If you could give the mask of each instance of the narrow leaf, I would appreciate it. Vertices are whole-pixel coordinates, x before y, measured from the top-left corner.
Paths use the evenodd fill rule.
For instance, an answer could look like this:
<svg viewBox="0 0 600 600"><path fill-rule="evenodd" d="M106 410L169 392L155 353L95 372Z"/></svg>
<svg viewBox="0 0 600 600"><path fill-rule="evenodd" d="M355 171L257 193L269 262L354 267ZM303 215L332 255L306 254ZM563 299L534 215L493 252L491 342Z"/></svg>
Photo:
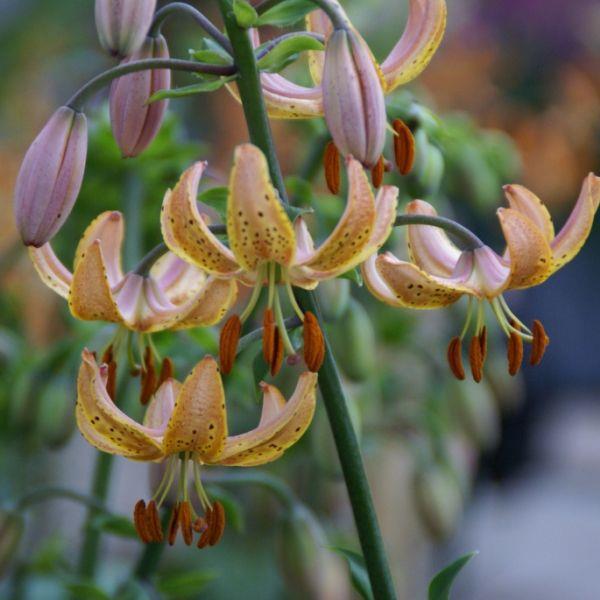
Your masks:
<svg viewBox="0 0 600 600"><path fill-rule="evenodd" d="M258 62L258 66L262 71L275 72L282 70L286 66L297 59L300 53L306 51L320 51L324 50L324 46L320 41L309 35L304 34L300 34L296 36L284 39L278 43L263 57Z"/></svg>
<svg viewBox="0 0 600 600"><path fill-rule="evenodd" d="M352 584L354 588L361 596L364 600L373 600L373 596L369 579L364 559L360 554L349 550L338 547L332 547L331 549L341 555L347 560Z"/></svg>
<svg viewBox="0 0 600 600"><path fill-rule="evenodd" d="M233 5L233 11L239 26L243 28L250 28L258 21L258 15L255 9L245 0L234 0Z"/></svg>
<svg viewBox="0 0 600 600"><path fill-rule="evenodd" d="M316 9L316 5L309 0L285 0L278 4L261 15L256 22L256 26L271 25L279 27L286 27L294 25L300 21L308 14Z"/></svg>
<svg viewBox="0 0 600 600"><path fill-rule="evenodd" d="M360 287L364 286L363 285L363 279L359 268L354 268L340 276L341 279L347 279L354 283Z"/></svg>
<svg viewBox="0 0 600 600"><path fill-rule="evenodd" d="M194 597L204 589L204 588L219 575L214 571L208 570L194 570L180 573L165 575L160 578L156 586L158 591L163 594L168 598L189 598Z"/></svg>
<svg viewBox="0 0 600 600"><path fill-rule="evenodd" d="M94 528L116 536L125 538L138 539L138 537L131 519L123 516L115 515L100 515L93 520L92 525Z"/></svg>
<svg viewBox="0 0 600 600"><path fill-rule="evenodd" d="M234 75L229 77L223 77L212 80L207 80L191 85L178 88L160 90L151 96L147 103L152 103L161 100L185 97L201 93L212 92L217 90L233 80L238 76Z"/></svg>
<svg viewBox="0 0 600 600"><path fill-rule="evenodd" d="M79 598L84 598L87 600L110 600L110 596L101 589L92 583L82 582L80 583L69 583L65 585L66 590L70 593L72 597Z"/></svg>
<svg viewBox="0 0 600 600"><path fill-rule="evenodd" d="M432 580L429 586L428 597L429 600L449 600L451 588L455 579L460 572L472 558L478 554L478 552L471 552L461 557L438 573Z"/></svg>
<svg viewBox="0 0 600 600"><path fill-rule="evenodd" d="M199 62L223 66L232 66L231 58L224 54L211 49L204 49L202 50L189 50L191 58Z"/></svg>

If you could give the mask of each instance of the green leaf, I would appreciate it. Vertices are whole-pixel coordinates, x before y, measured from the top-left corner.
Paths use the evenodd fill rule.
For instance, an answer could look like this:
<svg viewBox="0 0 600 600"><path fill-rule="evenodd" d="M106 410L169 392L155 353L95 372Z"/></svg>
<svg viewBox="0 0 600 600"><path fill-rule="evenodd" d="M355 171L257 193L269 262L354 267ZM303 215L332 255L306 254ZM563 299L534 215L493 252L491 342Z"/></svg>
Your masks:
<svg viewBox="0 0 600 600"><path fill-rule="evenodd" d="M233 5L233 11L239 26L243 28L250 28L258 21L258 15L255 9L245 0L234 0Z"/></svg>
<svg viewBox="0 0 600 600"><path fill-rule="evenodd" d="M76 583L67 583L65 586L66 590L69 591L73 598L84 598L87 600L111 600L109 595L100 588L92 583L82 582Z"/></svg>
<svg viewBox="0 0 600 600"><path fill-rule="evenodd" d="M340 278L349 280L354 283L360 287L362 287L364 282L360 271L358 267L356 267L340 276Z"/></svg>
<svg viewBox="0 0 600 600"><path fill-rule="evenodd" d="M478 552L471 552L461 557L438 573L432 580L429 586L428 597L429 600L449 600L449 596L453 582L463 568L472 558L478 554Z"/></svg>
<svg viewBox="0 0 600 600"><path fill-rule="evenodd" d="M120 537L134 539L139 539L131 519L123 516L115 515L98 515L92 522L92 527L107 533Z"/></svg>
<svg viewBox="0 0 600 600"><path fill-rule="evenodd" d="M361 555L352 551L338 547L332 547L331 549L341 555L347 560L352 584L354 588L361 596L364 600L373 600L373 596L369 579L365 564L364 559Z"/></svg>
<svg viewBox="0 0 600 600"><path fill-rule="evenodd" d="M309 35L303 34L284 39L278 43L263 57L258 62L259 69L270 72L277 72L281 70L289 64L297 59L300 53L307 51L320 51L324 50L324 46L320 41ZM261 52L259 47L258 52Z"/></svg>
<svg viewBox="0 0 600 600"><path fill-rule="evenodd" d="M199 62L200 62L222 66L231 66L232 64L231 58L221 52L211 49L205 49L201 50L191 50L189 51L191 58Z"/></svg>
<svg viewBox="0 0 600 600"><path fill-rule="evenodd" d="M215 187L204 191L198 196L198 200L206 204L217 211L220 217L225 221L227 212L227 200L229 191L227 187L223 186L224 187Z"/></svg>
<svg viewBox="0 0 600 600"><path fill-rule="evenodd" d="M298 176L288 176L285 180L285 185L290 197L294 199L294 204L300 204L304 206L312 206L317 202L310 182Z"/></svg>
<svg viewBox="0 0 600 600"><path fill-rule="evenodd" d="M198 83L178 88L160 90L151 96L147 103L152 103L161 100L185 97L197 94L216 91L228 83L236 79L237 75L233 75L228 77L220 77L216 79L207 79Z"/></svg>
<svg viewBox="0 0 600 600"><path fill-rule="evenodd" d="M195 570L191 571L162 576L157 583L157 590L169 598L176 598L180 599L193 598L206 587L206 585L219 576L217 572L210 570Z"/></svg>
<svg viewBox="0 0 600 600"><path fill-rule="evenodd" d="M257 19L256 26L271 25L279 27L286 27L294 25L304 18L308 14L316 9L315 4L308 0L285 0L268 10Z"/></svg>
<svg viewBox="0 0 600 600"><path fill-rule="evenodd" d="M150 594L139 581L132 579L121 585L115 594L113 600L152 600Z"/></svg>

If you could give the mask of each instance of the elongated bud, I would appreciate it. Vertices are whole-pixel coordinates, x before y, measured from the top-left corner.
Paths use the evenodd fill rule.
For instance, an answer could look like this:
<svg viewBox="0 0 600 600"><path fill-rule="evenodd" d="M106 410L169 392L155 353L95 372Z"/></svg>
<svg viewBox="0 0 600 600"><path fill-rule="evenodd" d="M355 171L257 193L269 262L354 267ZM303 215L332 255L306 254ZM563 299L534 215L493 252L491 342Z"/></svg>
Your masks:
<svg viewBox="0 0 600 600"><path fill-rule="evenodd" d="M112 55L122 57L129 56L141 47L151 25L156 6L156 0L96 0L95 7L95 16L96 26L100 42L103 48Z"/></svg>
<svg viewBox="0 0 600 600"><path fill-rule="evenodd" d="M374 61L367 46L354 32L340 29L332 34L327 44L322 84L325 119L336 146L344 156L353 156L370 170L375 166L383 153L387 123L384 95L381 78Z"/></svg>
<svg viewBox="0 0 600 600"><path fill-rule="evenodd" d="M87 151L87 121L85 115L68 107L62 107L56 111L31 145L26 154L16 181L14 200L14 208L17 226L23 241L27 245L39 247L49 241L63 225L71 211L81 188L85 167Z"/></svg>
<svg viewBox="0 0 600 600"><path fill-rule="evenodd" d="M234 365L242 327L242 323L238 315L232 315L222 328L220 336L219 355L221 372L226 375L230 373Z"/></svg>
<svg viewBox="0 0 600 600"><path fill-rule="evenodd" d="M159 131L169 100L162 100L148 104L149 98L158 91L171 88L171 72L167 69L158 69L136 72L122 77L113 81L110 92L110 118L114 137L124 157L135 157L147 148ZM140 49L120 64L147 59L162 59L170 57L166 41L162 35L155 38L147 37Z"/></svg>
<svg viewBox="0 0 600 600"><path fill-rule="evenodd" d="M405 176L412 170L415 158L415 141L412 132L402 120L398 119L393 122L393 128L395 132L394 141L394 147L395 161L400 173Z"/></svg>

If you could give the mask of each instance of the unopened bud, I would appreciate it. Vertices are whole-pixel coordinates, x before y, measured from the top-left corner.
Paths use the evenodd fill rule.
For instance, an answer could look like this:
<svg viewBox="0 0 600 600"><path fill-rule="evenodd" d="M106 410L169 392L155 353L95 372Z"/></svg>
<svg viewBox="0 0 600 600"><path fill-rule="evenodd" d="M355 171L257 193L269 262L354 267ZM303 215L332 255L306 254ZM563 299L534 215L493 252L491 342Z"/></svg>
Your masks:
<svg viewBox="0 0 600 600"><path fill-rule="evenodd" d="M80 190L85 168L87 149L87 121L85 115L68 107L61 107L53 115L29 148L23 161L15 186L14 207L17 226L23 241L27 245L39 247L49 241L63 225L72 209Z"/></svg>
<svg viewBox="0 0 600 600"><path fill-rule="evenodd" d="M385 102L382 81L374 60L366 44L352 31L337 29L331 36L327 44L322 82L325 119L336 146L344 156L352 156L371 169L377 164L384 150L385 138L387 124Z"/></svg>
<svg viewBox="0 0 600 600"><path fill-rule="evenodd" d="M113 81L110 92L110 118L114 137L124 157L135 157L147 148L159 131L169 100L161 100L148 104L149 98L158 91L171 88L171 72L167 69L156 69L131 73ZM126 59L122 63L147 59L164 59L170 57L166 41L163 36L154 37L148 37L140 49Z"/></svg>
<svg viewBox="0 0 600 600"><path fill-rule="evenodd" d="M95 7L95 16L96 26L100 42L103 48L113 55L123 57L129 56L141 47L151 25L156 6L156 0L96 0Z"/></svg>

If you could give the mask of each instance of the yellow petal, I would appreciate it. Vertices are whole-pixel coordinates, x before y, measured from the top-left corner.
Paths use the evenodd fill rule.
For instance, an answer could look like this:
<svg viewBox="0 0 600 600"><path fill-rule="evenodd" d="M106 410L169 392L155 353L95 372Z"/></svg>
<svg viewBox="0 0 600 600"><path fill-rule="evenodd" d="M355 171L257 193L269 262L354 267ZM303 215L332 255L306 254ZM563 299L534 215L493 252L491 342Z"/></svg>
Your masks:
<svg viewBox="0 0 600 600"><path fill-rule="evenodd" d="M72 281L72 274L57 257L49 243L47 243L38 249L32 246L28 248L30 257L37 272L43 282L58 294L64 298L68 298L70 286Z"/></svg>
<svg viewBox="0 0 600 600"><path fill-rule="evenodd" d="M217 363L212 357L207 356L197 364L183 384L175 402L175 406L164 436L164 447L166 455L186 451L197 452L202 462L208 462L222 451L227 435L227 425L223 384Z"/></svg>
<svg viewBox="0 0 600 600"><path fill-rule="evenodd" d="M84 349L82 356L82 362L79 373L77 387L78 392L77 407L77 417L81 432L91 444L101 450L138 460L155 460L162 457L160 442L161 431L148 428L134 421L119 409L109 397L106 391L106 383L92 353Z"/></svg>
<svg viewBox="0 0 600 600"><path fill-rule="evenodd" d="M541 230L550 244L555 236L553 223L550 215L547 209L538 196L523 186L514 184L504 186L505 195L509 203L510 208L514 209L526 216Z"/></svg>
<svg viewBox="0 0 600 600"><path fill-rule="evenodd" d="M211 233L208 225L198 210L197 202L198 188L201 177L206 167L206 163L198 162L184 172L175 188L166 192L161 213L161 229L166 244L172 252L187 262L191 262L209 273L221 276L231 276L240 270L232 252Z"/></svg>
<svg viewBox="0 0 600 600"><path fill-rule="evenodd" d="M221 321L228 311L232 308L235 303L237 298L238 286L234 280L221 280L211 277L205 284L203 292L195 299L193 307L189 313L178 322L174 329L182 329L194 327L206 327L214 325Z"/></svg>
<svg viewBox="0 0 600 600"><path fill-rule="evenodd" d="M550 246L545 236L539 228L526 216L514 209L498 209L498 215L507 245L507 251L510 262L511 273L507 285L507 289L515 289L526 288L540 283L547 279L551 272L551 262L552 258Z"/></svg>
<svg viewBox="0 0 600 600"><path fill-rule="evenodd" d="M75 271L71 288L69 303L70 310L75 317L84 320L101 320L110 322L121 323L122 318L113 297L101 246L100 241L96 240L85 250L78 254Z"/></svg>
<svg viewBox="0 0 600 600"><path fill-rule="evenodd" d="M230 244L238 263L247 271L255 271L260 264L270 261L274 261L282 265L288 265L293 260L295 251L295 237L293 227L271 182L266 158L258 148L246 143L236 149L235 158L230 180L227 221L227 226Z"/></svg>
<svg viewBox="0 0 600 600"><path fill-rule="evenodd" d="M405 84L414 79L426 68L443 39L446 23L447 9L445 0L409 0L409 17L403 35L381 66L386 83L386 92L389 93L399 86Z"/></svg>
<svg viewBox="0 0 600 600"><path fill-rule="evenodd" d="M455 302L465 293L472 294L472 290L455 282L430 275L413 264L399 260L387 252L386 254L372 257L364 263L362 271L365 282L370 292L381 301L391 306L418 309L432 309L447 306Z"/></svg>
<svg viewBox="0 0 600 600"><path fill-rule="evenodd" d="M300 377L294 393L287 403L277 388L266 384L262 384L264 398L263 402L268 403L268 408L264 410L259 426L250 432L228 438L224 450L215 462L219 464L237 466L253 466L267 463L279 457L288 448L300 439L312 421L316 404L316 396L317 374L305 372Z"/></svg>
<svg viewBox="0 0 600 600"><path fill-rule="evenodd" d="M556 271L575 257L582 247L590 234L595 214L600 202L600 178L590 173L584 181L578 200L571 214L561 230L551 244L553 257L552 272Z"/></svg>

